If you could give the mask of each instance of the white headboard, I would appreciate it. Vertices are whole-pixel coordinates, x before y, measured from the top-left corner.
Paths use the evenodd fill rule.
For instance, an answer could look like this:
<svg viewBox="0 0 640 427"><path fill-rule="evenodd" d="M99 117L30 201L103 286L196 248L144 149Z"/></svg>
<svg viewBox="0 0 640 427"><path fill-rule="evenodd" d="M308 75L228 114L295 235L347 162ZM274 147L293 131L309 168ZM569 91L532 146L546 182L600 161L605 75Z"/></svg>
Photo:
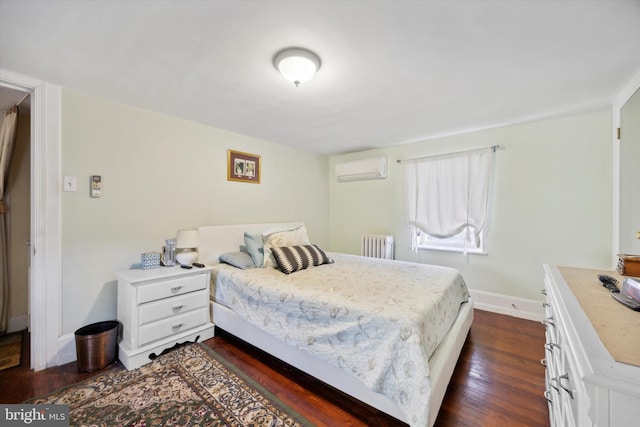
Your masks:
<svg viewBox="0 0 640 427"><path fill-rule="evenodd" d="M227 252L236 252L244 248L244 232L255 233L261 233L270 229L292 229L305 224L299 221L294 223L275 223L253 224L220 225L212 226L203 226L198 228L199 237L198 258L198 262L210 265L214 265L219 263L218 256Z"/></svg>

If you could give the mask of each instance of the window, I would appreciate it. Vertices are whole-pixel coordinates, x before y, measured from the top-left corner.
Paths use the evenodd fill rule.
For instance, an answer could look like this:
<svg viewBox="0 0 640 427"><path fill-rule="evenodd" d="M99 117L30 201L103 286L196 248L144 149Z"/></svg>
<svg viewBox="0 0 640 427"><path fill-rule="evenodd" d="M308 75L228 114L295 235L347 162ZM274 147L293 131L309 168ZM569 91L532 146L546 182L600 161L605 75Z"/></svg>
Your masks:
<svg viewBox="0 0 640 427"><path fill-rule="evenodd" d="M493 148L482 149L402 161L404 209L407 225L412 229L412 250L423 248L476 253L483 253L482 234L486 218Z"/></svg>

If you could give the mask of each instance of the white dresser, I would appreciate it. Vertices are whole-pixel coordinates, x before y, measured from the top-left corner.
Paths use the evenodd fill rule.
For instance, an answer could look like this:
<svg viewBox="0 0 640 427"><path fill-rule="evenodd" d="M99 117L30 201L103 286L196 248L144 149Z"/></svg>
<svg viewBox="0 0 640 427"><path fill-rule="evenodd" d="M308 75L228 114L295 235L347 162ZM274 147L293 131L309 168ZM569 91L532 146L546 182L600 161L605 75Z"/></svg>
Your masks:
<svg viewBox="0 0 640 427"><path fill-rule="evenodd" d="M214 336L214 326L210 319L209 298L210 274L212 267L186 269L177 266L159 268L148 270L134 269L117 273L118 281L118 303L117 316L122 325L122 335L119 341L119 359L127 369L134 369L150 361L161 354L164 350L183 343L196 341L201 342Z"/></svg>
<svg viewBox="0 0 640 427"><path fill-rule="evenodd" d="M546 331L545 358L541 361L546 367L546 387L545 396L548 400L551 424L556 427L628 427L640 425L640 367L630 364L617 362L608 351L560 269L552 266L544 265L545 275L545 293ZM640 320L640 312L634 312L615 301L597 279L597 270L571 269L571 286L583 286L595 296L589 296L596 304L601 316L610 313L617 313L632 319L637 326L636 320ZM635 353L637 346L629 344L629 348ZM610 328L615 335L616 327L614 323ZM635 335L633 339L640 340L640 336ZM566 275L569 269L562 268Z"/></svg>

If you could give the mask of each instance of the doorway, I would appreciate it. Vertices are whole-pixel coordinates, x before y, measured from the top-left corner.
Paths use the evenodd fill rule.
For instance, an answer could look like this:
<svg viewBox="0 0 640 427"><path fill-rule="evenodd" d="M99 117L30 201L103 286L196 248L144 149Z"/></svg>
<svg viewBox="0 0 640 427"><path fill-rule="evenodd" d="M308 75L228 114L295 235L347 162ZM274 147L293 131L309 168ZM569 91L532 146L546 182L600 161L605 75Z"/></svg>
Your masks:
<svg viewBox="0 0 640 427"><path fill-rule="evenodd" d="M619 141L620 158L619 167L619 195L620 199L619 218L619 244L617 253L628 254L640 254L640 193L637 186L640 181L640 171L638 167L640 159L640 123L638 119L640 115L640 87L624 104L620 110L620 125L621 133Z"/></svg>
<svg viewBox="0 0 640 427"><path fill-rule="evenodd" d="M29 304L29 267L30 219L31 215L30 202L30 154L31 148L30 125L30 93L6 87L0 87L0 121L4 120L4 113L18 104L18 117L15 142L12 159L7 179L4 200L7 210L5 217L7 228L8 273L9 283L9 307L7 333L15 332L28 328L29 322L28 308Z"/></svg>
<svg viewBox="0 0 640 427"><path fill-rule="evenodd" d="M30 146L31 153L30 164L30 239L29 261L30 265L29 284L29 307L28 322L30 330L31 366L35 371L58 365L59 339L61 332L61 299L62 287L61 258L61 187L60 183L61 143L61 87L5 70L0 70L0 86L21 90L31 95Z"/></svg>

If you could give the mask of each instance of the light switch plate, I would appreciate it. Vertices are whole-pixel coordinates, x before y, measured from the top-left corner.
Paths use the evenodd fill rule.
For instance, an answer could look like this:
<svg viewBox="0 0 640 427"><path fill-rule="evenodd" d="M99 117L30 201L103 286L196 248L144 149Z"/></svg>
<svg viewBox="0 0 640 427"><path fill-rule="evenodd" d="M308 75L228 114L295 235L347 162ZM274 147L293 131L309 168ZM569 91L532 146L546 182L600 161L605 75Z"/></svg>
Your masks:
<svg viewBox="0 0 640 427"><path fill-rule="evenodd" d="M74 192L77 191L77 177L73 176L64 176L64 182L63 187L64 191L70 192Z"/></svg>

